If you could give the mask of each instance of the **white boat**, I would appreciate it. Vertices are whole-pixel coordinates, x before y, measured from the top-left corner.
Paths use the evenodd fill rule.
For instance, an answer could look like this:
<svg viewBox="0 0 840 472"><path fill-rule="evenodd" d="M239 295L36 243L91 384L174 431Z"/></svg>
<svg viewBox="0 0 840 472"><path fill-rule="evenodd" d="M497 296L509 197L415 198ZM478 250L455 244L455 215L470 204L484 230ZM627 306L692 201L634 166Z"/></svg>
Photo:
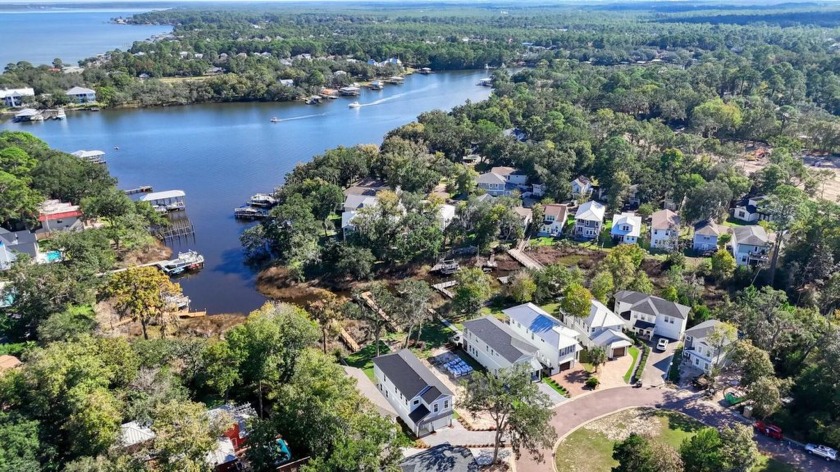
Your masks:
<svg viewBox="0 0 840 472"><path fill-rule="evenodd" d="M279 123L281 121L278 117L274 117L269 121L272 123Z"/></svg>
<svg viewBox="0 0 840 472"><path fill-rule="evenodd" d="M62 120L66 119L66 114L63 108L59 108L56 113L54 117L54 119L58 120Z"/></svg>
<svg viewBox="0 0 840 472"><path fill-rule="evenodd" d="M234 209L234 216L236 219L249 220L263 219L268 217L268 212L264 209L246 205L246 206L239 207Z"/></svg>
<svg viewBox="0 0 840 472"><path fill-rule="evenodd" d="M176 201L171 203L170 203L165 206L166 211L169 212L180 211L185 210L185 203L182 201Z"/></svg>
<svg viewBox="0 0 840 472"><path fill-rule="evenodd" d="M271 195L262 193L259 193L252 196L247 204L254 206L259 207L271 207L277 204L277 200Z"/></svg>
<svg viewBox="0 0 840 472"><path fill-rule="evenodd" d="M204 257L195 251L191 250L185 252L180 252L177 259L157 264L162 271L168 275L176 275L181 274L187 271L193 271L203 268L204 262Z"/></svg>
<svg viewBox="0 0 840 472"><path fill-rule="evenodd" d="M361 104L357 101L349 104L349 108L360 108L361 106Z"/></svg>

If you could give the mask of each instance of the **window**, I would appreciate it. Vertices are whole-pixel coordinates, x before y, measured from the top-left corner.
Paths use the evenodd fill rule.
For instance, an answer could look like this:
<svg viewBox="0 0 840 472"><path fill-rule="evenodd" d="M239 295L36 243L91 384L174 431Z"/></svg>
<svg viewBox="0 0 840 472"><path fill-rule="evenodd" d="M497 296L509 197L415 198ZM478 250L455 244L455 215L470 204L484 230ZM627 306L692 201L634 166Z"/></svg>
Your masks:
<svg viewBox="0 0 840 472"><path fill-rule="evenodd" d="M419 404L419 400L414 400L413 405L417 405Z"/></svg>
<svg viewBox="0 0 840 472"><path fill-rule="evenodd" d="M444 403L444 407L445 409L449 408L449 404L448 400L445 400Z"/></svg>
<svg viewBox="0 0 840 472"><path fill-rule="evenodd" d="M439 411L439 407L437 403L435 403L434 406L434 411L435 413Z"/></svg>

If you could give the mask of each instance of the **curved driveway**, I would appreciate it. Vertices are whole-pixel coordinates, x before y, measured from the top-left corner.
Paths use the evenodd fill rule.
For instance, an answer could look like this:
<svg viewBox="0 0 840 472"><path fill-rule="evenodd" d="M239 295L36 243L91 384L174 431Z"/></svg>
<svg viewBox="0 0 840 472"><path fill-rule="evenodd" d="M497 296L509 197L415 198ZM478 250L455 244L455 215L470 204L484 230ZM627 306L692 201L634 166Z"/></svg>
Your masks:
<svg viewBox="0 0 840 472"><path fill-rule="evenodd" d="M711 426L719 427L731 422L744 420L730 410L723 409L709 402L698 400L697 396L685 391L680 391L661 388L646 388L636 389L628 386L603 390L588 394L566 402L557 407L551 422L560 439L588 422L623 409L634 407L658 407L679 411ZM795 466L801 471L834 472L840 471L840 467L808 455L798 446L777 441L758 435L756 438L762 451ZM516 462L516 472L546 472L554 470L553 450L545 450L543 462L534 461L525 451Z"/></svg>

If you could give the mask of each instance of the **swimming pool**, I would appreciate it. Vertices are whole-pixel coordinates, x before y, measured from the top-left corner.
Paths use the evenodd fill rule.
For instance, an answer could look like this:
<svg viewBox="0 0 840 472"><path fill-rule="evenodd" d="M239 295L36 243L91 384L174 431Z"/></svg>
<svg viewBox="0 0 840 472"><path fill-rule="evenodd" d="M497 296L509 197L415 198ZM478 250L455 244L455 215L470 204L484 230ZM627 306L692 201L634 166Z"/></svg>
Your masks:
<svg viewBox="0 0 840 472"><path fill-rule="evenodd" d="M50 263L61 261L62 257L60 251L54 250L53 251L49 251L45 253L46 260L49 264Z"/></svg>

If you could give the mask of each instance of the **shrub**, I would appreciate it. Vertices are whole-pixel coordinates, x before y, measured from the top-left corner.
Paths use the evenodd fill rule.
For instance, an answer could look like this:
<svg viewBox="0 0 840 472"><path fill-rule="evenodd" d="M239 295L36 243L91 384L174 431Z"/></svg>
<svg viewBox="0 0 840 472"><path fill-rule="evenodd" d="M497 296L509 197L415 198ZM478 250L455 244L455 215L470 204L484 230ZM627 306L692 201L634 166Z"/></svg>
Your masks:
<svg viewBox="0 0 840 472"><path fill-rule="evenodd" d="M594 377L590 377L586 380L585 385L588 388L593 389L593 390L597 388L600 383L599 379L598 378L593 376Z"/></svg>
<svg viewBox="0 0 840 472"><path fill-rule="evenodd" d="M671 365L668 374L668 380L673 383L678 383L680 378L680 365L682 360L682 356L684 348L679 346L674 352Z"/></svg>
<svg viewBox="0 0 840 472"><path fill-rule="evenodd" d="M650 352L650 348L646 345L641 345L642 353L637 366L634 374L632 379L636 380L640 379L644 371L645 365Z"/></svg>

